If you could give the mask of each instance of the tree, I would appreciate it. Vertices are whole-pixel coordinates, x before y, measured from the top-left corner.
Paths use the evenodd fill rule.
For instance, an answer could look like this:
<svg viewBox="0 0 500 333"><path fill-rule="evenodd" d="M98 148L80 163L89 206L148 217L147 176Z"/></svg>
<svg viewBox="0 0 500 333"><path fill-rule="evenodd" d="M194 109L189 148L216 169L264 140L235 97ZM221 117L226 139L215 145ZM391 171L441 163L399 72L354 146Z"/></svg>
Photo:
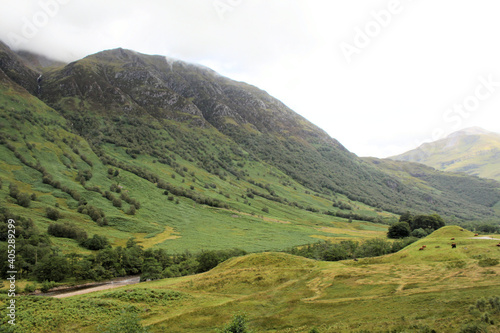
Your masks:
<svg viewBox="0 0 500 333"><path fill-rule="evenodd" d="M363 244L358 247L356 251L356 257L370 257L381 256L390 253L392 248L390 242L383 239L375 238L366 240Z"/></svg>
<svg viewBox="0 0 500 333"><path fill-rule="evenodd" d="M41 282L46 280L58 282L63 280L69 272L69 266L68 262L66 258L60 255L50 255L45 257L36 264L34 268L34 274L37 280Z"/></svg>
<svg viewBox="0 0 500 333"><path fill-rule="evenodd" d="M162 277L162 268L161 266L155 258L146 258L144 261L142 269L142 274L140 278L140 281L154 280L161 279Z"/></svg>
<svg viewBox="0 0 500 333"><path fill-rule="evenodd" d="M396 239L402 238L410 236L411 231L410 226L407 222L398 222L394 224L389 228L387 235L389 238Z"/></svg>
<svg viewBox="0 0 500 333"><path fill-rule="evenodd" d="M216 252L214 251L204 251L199 255L197 259L199 263L198 271L199 273L208 271L215 267L219 264L219 260Z"/></svg>
<svg viewBox="0 0 500 333"><path fill-rule="evenodd" d="M431 214L433 215L416 215L410 223L411 230L420 229L418 228L436 230L444 226L445 224L444 220L440 216L436 214Z"/></svg>
<svg viewBox="0 0 500 333"><path fill-rule="evenodd" d="M422 238L428 235L426 231L424 229L420 228L412 231L411 234L413 237Z"/></svg>
<svg viewBox="0 0 500 333"><path fill-rule="evenodd" d="M406 222L410 223L413 219L413 215L408 211L406 212L400 216L399 222Z"/></svg>

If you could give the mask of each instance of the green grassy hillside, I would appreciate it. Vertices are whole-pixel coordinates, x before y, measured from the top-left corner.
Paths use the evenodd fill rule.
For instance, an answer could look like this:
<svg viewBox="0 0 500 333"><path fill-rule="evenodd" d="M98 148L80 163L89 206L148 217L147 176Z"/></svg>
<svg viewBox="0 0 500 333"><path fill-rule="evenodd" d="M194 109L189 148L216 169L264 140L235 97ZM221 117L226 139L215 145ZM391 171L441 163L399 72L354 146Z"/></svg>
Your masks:
<svg viewBox="0 0 500 333"><path fill-rule="evenodd" d="M122 118L119 131L129 134L129 140L150 140L157 152L136 155L120 145L108 143L113 137L100 134L105 139L99 147L89 145L88 141L71 131L71 124L55 111L4 77L0 87L0 108L2 120L1 172L2 187L0 191L2 207L17 215L32 219L43 233L54 222L47 217L46 208L56 209L62 216L56 223L69 222L86 230L89 235L98 234L106 235L113 245L124 245L131 236L146 247L158 246L171 252L196 251L203 249L222 249L238 247L250 251L277 250L314 241L318 237L335 236L323 228L335 227L364 237L363 230L370 236L374 232L359 220L349 224L347 219L323 214L325 211L355 213L368 219L387 222L394 218L393 214L378 211L363 204L349 201L343 196L327 196L314 193L291 179L278 169L261 161L248 158L246 153L210 127L193 132L185 124L172 122L165 128L154 122L150 125L130 124ZM52 237L52 242L66 253L83 250L75 240ZM26 208L9 195L10 184L16 185L20 192L36 196ZM94 220L78 207L93 206L101 210L104 218ZM351 210L342 210L331 205L334 199L337 205L342 203ZM194 157L205 158L207 163L196 163ZM377 235L382 235L387 227L379 226ZM132 206L138 206L134 214L129 214ZM223 163L225 155L234 159Z"/></svg>
<svg viewBox="0 0 500 333"><path fill-rule="evenodd" d="M239 313L247 314L249 327L256 332L309 332L314 326L321 332L456 332L466 328L486 326L491 333L499 331L500 309L497 298L500 292L499 239L482 239L453 225L441 229L397 253L381 257L335 262L319 262L281 253L260 253L232 259L205 273L193 276L155 281L63 299L20 297L18 302L22 310L18 319L23 329L40 332L95 332L98 326L105 328L125 322L135 322L135 317L152 332L211 332L229 322L232 316ZM452 249L451 242L457 243L457 248Z"/></svg>
<svg viewBox="0 0 500 333"><path fill-rule="evenodd" d="M436 207L443 206L448 212L448 219L458 223L462 220L461 215L450 216L451 210L450 202L457 204L465 199L470 203L479 203L492 208L497 204L497 199L495 195L491 196L490 188L498 188L499 183L493 180L483 179L476 176L471 176L461 173L438 171L431 167L419 163L400 161L396 161L389 159L363 158L363 159L382 171L387 173L398 179L400 183L405 184L426 194L422 198L428 203L429 207ZM415 212L415 206L410 204L411 210ZM496 217L492 215L488 220L495 220Z"/></svg>
<svg viewBox="0 0 500 333"><path fill-rule="evenodd" d="M480 177L494 179L500 182L500 134L486 131L479 128L469 128L452 134L446 138L430 143L424 144L418 148L408 152L391 158L395 160L415 162L419 162L443 171L460 172Z"/></svg>

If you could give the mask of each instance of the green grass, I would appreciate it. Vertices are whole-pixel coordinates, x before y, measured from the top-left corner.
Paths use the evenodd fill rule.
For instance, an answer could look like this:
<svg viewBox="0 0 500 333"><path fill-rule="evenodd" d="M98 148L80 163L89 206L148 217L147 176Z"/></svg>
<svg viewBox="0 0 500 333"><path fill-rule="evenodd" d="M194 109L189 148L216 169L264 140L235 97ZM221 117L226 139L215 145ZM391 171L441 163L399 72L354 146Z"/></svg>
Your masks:
<svg viewBox="0 0 500 333"><path fill-rule="evenodd" d="M419 162L433 167L439 170L454 172L463 172L468 174L491 179L500 180L500 166L497 156L500 146L500 135L492 132L469 136L464 135L453 139L446 138L435 142L430 143L409 152L397 156L391 157L394 159Z"/></svg>
<svg viewBox="0 0 500 333"><path fill-rule="evenodd" d="M62 299L19 297L20 310L18 320L22 327L35 328L40 332L94 332L98 324L114 321L124 312L138 313L142 323L154 332L211 332L229 322L233 314L245 313L249 319L249 326L257 332L307 332L314 326L322 332L384 332L392 330L414 332L433 329L439 332L457 332L465 324L478 321L478 317L468 309L481 297L499 295L500 283L497 278L500 273L500 266L480 267L478 254L499 260L500 251L495 245L498 241L478 239L454 226L443 228L397 253L377 258L368 258L357 261L321 262L285 254L268 252L230 259L208 272L198 275L156 281ZM453 250L449 245L450 236L454 236L456 242L462 245ZM458 267L449 264L460 259L466 264ZM423 244L428 245L424 251L417 250ZM499 326L490 326L493 333ZM492 314L498 323L498 315Z"/></svg>
<svg viewBox="0 0 500 333"><path fill-rule="evenodd" d="M14 213L32 219L43 233L52 222L45 217L45 208L58 204L62 217L59 222L70 222L86 230L89 235L96 233L106 235L114 245L124 246L128 238L133 237L148 247L160 247L177 253L189 250L240 248L250 251L279 250L316 241L318 237L323 238L341 235L360 238L384 235L387 226L363 227L356 223L350 224L344 219L311 212L256 196L252 199L246 196L248 188L266 194L267 190L227 173L224 180L191 162L179 151L170 151L179 167L188 169L183 178L173 167L159 163L152 156L140 155L134 160L126 153L124 148L111 144L101 144L102 151L109 156L128 165L140 167L160 176L163 180L182 188L194 187L194 192L216 199L229 205L229 210L200 205L185 197L177 197L171 202L156 185L125 170L103 164L84 139L67 131L64 125L65 119L36 99L27 94L21 103L19 92L3 88L0 103L7 126L1 130L16 150L31 163L39 162L62 185L75 190L90 204L104 210L109 226L100 227L87 216L77 212L78 202L62 191L42 182L42 174L24 164L4 145L0 145L1 167L0 175L5 187L0 193L5 206ZM312 193L279 170L261 161L244 161L244 169L248 174L247 179L251 179L257 183L268 184L279 197L319 211L336 210L331 204L333 197ZM130 196L141 203L141 207L134 216L125 214L129 207L124 201L121 209L115 207L98 193L87 190L75 179L79 171L90 171L93 177L86 182L86 187L98 186L104 193L113 184L119 184ZM197 137L209 147L208 153L216 154L230 144L229 140L213 129L200 130ZM35 193L38 199L28 208L22 208L7 196L9 183L16 183L22 192ZM377 214L374 209L360 203L353 202L354 212L366 215L394 218L393 214L382 212ZM73 241L52 238L55 245L60 246L65 254L72 251L88 253ZM159 141L154 144L175 143L172 134L159 126L152 130ZM353 231L349 234L320 230L334 226ZM28 106L33 115L31 118L22 116L23 104ZM107 172L110 167L114 170L119 169L118 177L109 177ZM177 131L194 134L186 126L179 124ZM81 159L82 153L93 163L92 167ZM80 150L77 155L68 142L72 142ZM220 141L220 146L216 147L210 143L215 138ZM49 127L53 136L49 141L46 134ZM347 202L347 198L340 196L336 200ZM205 188L205 184L214 184L215 188ZM269 208L269 214L262 211L263 207ZM35 144L35 149L28 149L29 144Z"/></svg>

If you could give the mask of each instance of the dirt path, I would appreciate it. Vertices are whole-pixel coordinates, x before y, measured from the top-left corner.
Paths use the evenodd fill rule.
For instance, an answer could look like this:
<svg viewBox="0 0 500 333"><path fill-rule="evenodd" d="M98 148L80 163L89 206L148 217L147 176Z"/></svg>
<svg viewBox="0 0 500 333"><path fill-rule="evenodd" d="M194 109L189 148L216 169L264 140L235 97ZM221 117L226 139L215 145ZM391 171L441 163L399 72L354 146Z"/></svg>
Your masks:
<svg viewBox="0 0 500 333"><path fill-rule="evenodd" d="M472 237L469 239L475 239L490 240L500 240L499 238L494 238L490 236L481 236L477 237L476 235L476 237Z"/></svg>
<svg viewBox="0 0 500 333"><path fill-rule="evenodd" d="M44 294L44 296L50 296L56 298L64 298L72 296L85 294L93 292L121 287L126 285L130 285L139 283L141 277L137 276L135 277L129 277L124 279L120 279L109 281L99 285L86 287L84 286L83 288L78 286L62 290L58 290Z"/></svg>

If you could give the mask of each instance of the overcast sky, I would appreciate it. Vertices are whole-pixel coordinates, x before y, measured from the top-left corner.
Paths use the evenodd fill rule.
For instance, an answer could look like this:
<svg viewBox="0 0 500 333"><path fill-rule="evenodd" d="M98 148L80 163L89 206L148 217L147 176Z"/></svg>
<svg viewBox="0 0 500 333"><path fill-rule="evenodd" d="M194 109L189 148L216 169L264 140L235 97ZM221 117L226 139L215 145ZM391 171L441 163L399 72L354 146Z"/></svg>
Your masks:
<svg viewBox="0 0 500 333"><path fill-rule="evenodd" d="M113 0L2 0L0 15L0 39L13 48L26 49L68 62L105 49L121 47L148 54L158 54L205 65L230 78L252 84L266 91L327 132L350 150L360 156L386 157L412 149L424 142L433 141L461 128L477 126L500 133L500 25L498 0L369 0Z"/></svg>

